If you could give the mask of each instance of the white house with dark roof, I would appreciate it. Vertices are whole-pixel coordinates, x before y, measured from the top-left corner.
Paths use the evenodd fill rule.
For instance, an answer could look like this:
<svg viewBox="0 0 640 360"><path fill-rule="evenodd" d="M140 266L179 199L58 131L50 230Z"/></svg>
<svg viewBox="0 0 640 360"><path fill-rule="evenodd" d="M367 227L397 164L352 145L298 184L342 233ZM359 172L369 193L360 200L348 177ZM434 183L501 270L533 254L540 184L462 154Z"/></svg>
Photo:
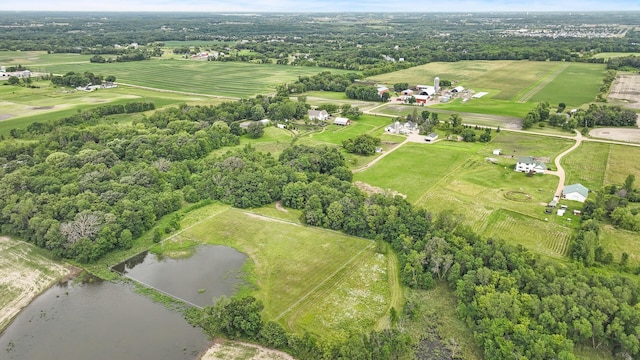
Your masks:
<svg viewBox="0 0 640 360"><path fill-rule="evenodd" d="M326 110L308 110L308 116L310 120L314 120L325 121L329 118L329 115Z"/></svg>
<svg viewBox="0 0 640 360"><path fill-rule="evenodd" d="M564 199L576 201L583 202L587 199L589 190L586 187L579 183L575 183L577 184L566 185L562 192L562 196Z"/></svg>
<svg viewBox="0 0 640 360"><path fill-rule="evenodd" d="M544 174L547 169L546 163L535 160L532 156L527 156L525 157L519 157L516 166L514 170L517 172L523 172L528 173L532 171L537 174Z"/></svg>

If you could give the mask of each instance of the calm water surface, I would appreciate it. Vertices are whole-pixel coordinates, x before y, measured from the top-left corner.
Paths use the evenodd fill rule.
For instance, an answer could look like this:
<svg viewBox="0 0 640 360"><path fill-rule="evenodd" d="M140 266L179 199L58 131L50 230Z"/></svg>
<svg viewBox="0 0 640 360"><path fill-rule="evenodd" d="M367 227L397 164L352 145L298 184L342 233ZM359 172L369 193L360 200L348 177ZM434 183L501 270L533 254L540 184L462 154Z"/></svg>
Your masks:
<svg viewBox="0 0 640 360"><path fill-rule="evenodd" d="M145 252L114 267L116 271L138 281L199 306L212 305L221 295L230 296L244 283L240 276L242 267L248 256L230 247L211 245L203 245L196 248L194 254L187 258L171 258Z"/></svg>
<svg viewBox="0 0 640 360"><path fill-rule="evenodd" d="M189 325L178 312L169 310L162 305L134 292L131 285L102 282L89 284L76 284L64 286L54 286L37 298L16 317L14 321L0 337L0 359L56 360L85 359L193 359L209 345L207 339L200 329Z"/></svg>

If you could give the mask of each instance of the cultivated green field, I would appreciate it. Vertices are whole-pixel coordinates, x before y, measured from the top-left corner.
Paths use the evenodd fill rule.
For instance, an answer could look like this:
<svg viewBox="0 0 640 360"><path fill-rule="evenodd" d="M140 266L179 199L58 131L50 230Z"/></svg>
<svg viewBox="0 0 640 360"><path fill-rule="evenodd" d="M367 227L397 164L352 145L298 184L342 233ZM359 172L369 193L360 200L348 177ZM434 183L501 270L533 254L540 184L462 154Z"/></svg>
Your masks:
<svg viewBox="0 0 640 360"><path fill-rule="evenodd" d="M502 238L510 242L521 244L537 252L558 258L565 255L572 232L579 219L566 220L569 216L561 218L543 213L544 205L551 200L559 179L551 175L538 175L531 177L513 171L518 156L528 155L548 158L550 165L555 156L570 146L572 142L568 140L505 132L498 134L490 144L449 142L443 141L433 144L407 143L372 167L361 173L354 174L354 180L362 181L385 189L391 189L405 194L410 202L438 213L443 210L451 210L465 217L464 222L482 235ZM500 147L505 155L498 158L498 165L486 162L484 157L494 157L492 150ZM570 210L576 205L570 204Z"/></svg>
<svg viewBox="0 0 640 360"><path fill-rule="evenodd" d="M397 299L392 299L392 292L398 296L398 292L391 289L390 284L399 287L396 270L389 274L387 257L374 253L372 241L353 237L319 228L302 226L298 223L267 216L219 205L211 205L191 212L182 222L185 231L171 240L162 244L160 251L175 252L182 244L188 247L196 243L205 243L229 245L247 253L251 260L249 275L256 287L255 295L265 303L264 315L266 319L276 320L288 329L295 331L307 330L325 338L345 338L349 332L360 332L364 329L373 329L381 318L386 317L391 304L403 303Z"/></svg>
<svg viewBox="0 0 640 360"><path fill-rule="evenodd" d="M64 264L52 260L43 250L24 242L11 239L4 237L0 237L0 333L7 327L11 320L22 308L26 306L39 294L71 271Z"/></svg>
<svg viewBox="0 0 640 360"><path fill-rule="evenodd" d="M456 85L461 85L476 92L484 91L489 93L480 99L469 99L466 103L457 98L448 103L432 105L433 109L441 109L462 112L510 116L522 118L536 103L546 101L553 105L563 102L572 107L577 107L592 101L597 93L605 72L605 66L600 64L567 63L559 62L509 61L463 61L452 63L432 63L387 74L374 76L370 79L380 83L392 84L400 82L409 82L410 86L414 86L413 80L428 85L433 83L433 78L437 76L443 79L454 81Z"/></svg>
<svg viewBox="0 0 640 360"><path fill-rule="evenodd" d="M282 65L266 64L262 65L237 62L216 62L168 59L164 60L152 59L154 60L119 63L93 64L89 63L79 64L42 66L41 70L57 74L63 74L70 71L79 72L91 71L97 74L117 76L117 82L160 89L183 92L243 98L250 97L260 94L273 94L276 85L291 81L302 75L313 75L328 69L313 67L297 67ZM331 70L336 73L340 70Z"/></svg>
<svg viewBox="0 0 640 360"><path fill-rule="evenodd" d="M68 54L47 54L46 51L0 51L0 66L22 65L34 71L38 71L39 66L58 64L70 64L88 62L92 55Z"/></svg>
<svg viewBox="0 0 640 360"><path fill-rule="evenodd" d="M211 105L222 102L222 99L203 96L186 95L125 87L121 87L109 89L101 89L91 92L78 91L54 87L44 81L36 81L35 85L41 87L36 89L14 86L0 86L0 134L8 135L10 129L17 128L25 128L31 123L63 118L75 114L79 110L83 110L107 104L121 104L137 101L149 101L154 103L157 108L171 104L182 103Z"/></svg>
<svg viewBox="0 0 640 360"><path fill-rule="evenodd" d="M553 106L557 106L558 103L563 102L569 107L578 107L586 103L592 102L599 90L601 83L606 71L605 66L601 64L569 63L567 68L559 74L547 85L532 96L529 101L536 103L547 101Z"/></svg>
<svg viewBox="0 0 640 360"><path fill-rule="evenodd" d="M369 78L369 80L384 84L392 85L396 83L401 83L408 82L409 86L422 85L432 85L435 77L438 77L443 80L447 80L466 86L468 82L485 74L497 71L503 67L507 66L514 61L463 61L452 63L434 62L390 73L377 75ZM487 88L495 88L495 83L494 85Z"/></svg>
<svg viewBox="0 0 640 360"><path fill-rule="evenodd" d="M640 56L640 52L631 52L627 53L619 52L604 52L593 55L593 58L602 58L606 59L620 57L624 57L633 55L636 56Z"/></svg>

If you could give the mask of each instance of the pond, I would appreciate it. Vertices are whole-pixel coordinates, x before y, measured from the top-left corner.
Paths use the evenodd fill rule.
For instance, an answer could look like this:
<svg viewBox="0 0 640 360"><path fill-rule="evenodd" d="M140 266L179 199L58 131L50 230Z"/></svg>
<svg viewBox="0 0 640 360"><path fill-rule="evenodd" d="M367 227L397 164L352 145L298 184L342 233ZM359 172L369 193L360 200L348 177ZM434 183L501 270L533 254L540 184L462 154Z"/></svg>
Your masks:
<svg viewBox="0 0 640 360"><path fill-rule="evenodd" d="M172 258L145 252L113 267L114 270L141 283L159 290L177 298L200 307L213 304L217 298L224 296L230 296L244 283L241 277L241 269L247 259L246 255L232 248L224 246L204 245L196 247L194 255L186 258Z"/></svg>
<svg viewBox="0 0 640 360"><path fill-rule="evenodd" d="M190 326L181 314L136 293L132 284L95 281L91 283L71 283L52 287L37 298L19 314L0 337L0 359L7 359L195 359L208 348L209 342L205 334L198 328ZM191 257L178 259L164 257L145 252L115 267L117 271L140 282L199 306L211 305L221 295L231 296L243 282L239 275L247 256L231 248L222 246L198 246Z"/></svg>
<svg viewBox="0 0 640 360"><path fill-rule="evenodd" d="M0 359L109 359L193 359L206 349L209 343L204 333L199 328L191 327L179 313L168 309L162 305L136 293L131 285L102 282L81 284L58 285L51 288L37 298L16 317L13 322L0 337Z"/></svg>

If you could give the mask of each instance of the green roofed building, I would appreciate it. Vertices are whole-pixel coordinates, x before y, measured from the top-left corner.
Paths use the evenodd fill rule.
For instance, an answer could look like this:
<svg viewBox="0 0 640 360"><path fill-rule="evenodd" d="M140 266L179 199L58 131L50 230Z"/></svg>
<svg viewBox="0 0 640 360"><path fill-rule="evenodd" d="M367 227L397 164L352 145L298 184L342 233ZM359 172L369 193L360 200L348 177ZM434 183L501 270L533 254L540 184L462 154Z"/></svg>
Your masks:
<svg viewBox="0 0 640 360"><path fill-rule="evenodd" d="M565 186L562 192L562 196L564 199L576 201L583 202L587 199L589 190L586 187L579 183Z"/></svg>

